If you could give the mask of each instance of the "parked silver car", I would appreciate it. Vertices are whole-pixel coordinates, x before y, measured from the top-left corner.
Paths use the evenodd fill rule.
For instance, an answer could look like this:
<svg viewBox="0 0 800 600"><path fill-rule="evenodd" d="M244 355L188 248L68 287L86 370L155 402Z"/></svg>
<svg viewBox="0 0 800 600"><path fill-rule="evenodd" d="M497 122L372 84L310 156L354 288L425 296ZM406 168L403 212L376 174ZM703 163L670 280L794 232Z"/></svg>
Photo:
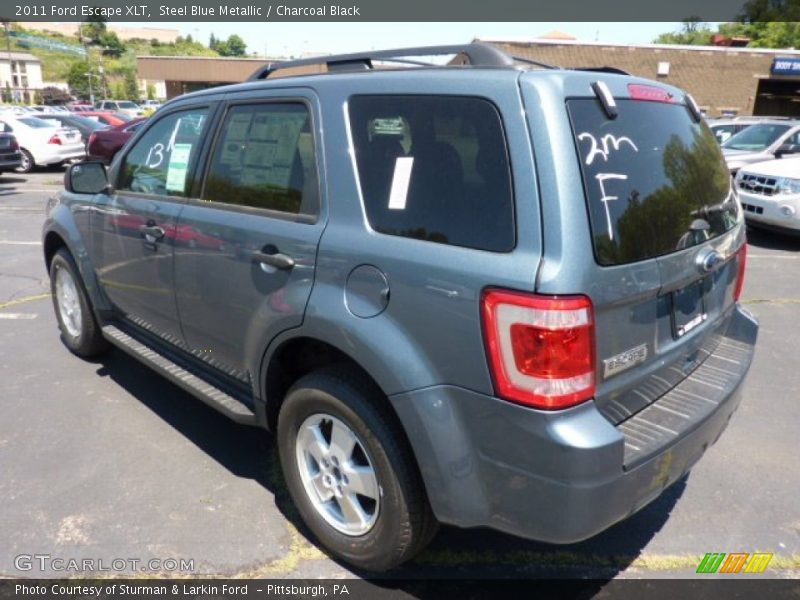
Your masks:
<svg viewBox="0 0 800 600"><path fill-rule="evenodd" d="M731 174L735 174L742 167L749 164L770 160L800 151L800 120L780 120L776 119L756 123L728 139L722 146L723 153Z"/></svg>

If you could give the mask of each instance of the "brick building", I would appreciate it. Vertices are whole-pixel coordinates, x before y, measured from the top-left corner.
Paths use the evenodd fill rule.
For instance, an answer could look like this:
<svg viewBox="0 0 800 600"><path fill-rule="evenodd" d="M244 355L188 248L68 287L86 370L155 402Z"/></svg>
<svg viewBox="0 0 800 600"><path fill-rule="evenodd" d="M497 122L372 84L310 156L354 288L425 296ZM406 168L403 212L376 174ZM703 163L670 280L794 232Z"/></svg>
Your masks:
<svg viewBox="0 0 800 600"><path fill-rule="evenodd" d="M616 67L635 75L662 81L689 91L702 109L711 116L730 115L767 115L800 116L800 51L761 49L725 46L684 46L655 44L635 45L580 41L549 36L528 41L479 40L496 45L512 55L566 67L592 67L609 66ZM796 71L796 75L785 75L781 71ZM786 66L795 64L799 67Z"/></svg>
<svg viewBox="0 0 800 600"><path fill-rule="evenodd" d="M494 44L513 55L567 67L616 67L635 75L662 81L689 91L702 109L710 116L731 115L747 115L800 116L800 51L788 50L753 49L734 46L686 46L651 44L635 45L578 41L565 34L554 32L544 37L526 41L494 40L476 40ZM151 57L138 57L139 78L151 81L164 81L168 98L208 86L244 81L258 66L272 59L187 57ZM299 71L278 73L284 75L325 70L324 67L305 67Z"/></svg>

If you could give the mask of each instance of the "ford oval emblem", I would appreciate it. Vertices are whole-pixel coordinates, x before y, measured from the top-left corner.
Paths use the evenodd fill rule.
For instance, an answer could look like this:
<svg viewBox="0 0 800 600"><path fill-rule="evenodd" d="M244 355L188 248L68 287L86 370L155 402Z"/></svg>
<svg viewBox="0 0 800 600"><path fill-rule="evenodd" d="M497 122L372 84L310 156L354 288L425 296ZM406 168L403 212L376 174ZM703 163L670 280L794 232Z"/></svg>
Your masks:
<svg viewBox="0 0 800 600"><path fill-rule="evenodd" d="M711 250L704 255L699 256L698 265L704 273L708 273L714 270L722 263L723 259L720 253L715 250Z"/></svg>

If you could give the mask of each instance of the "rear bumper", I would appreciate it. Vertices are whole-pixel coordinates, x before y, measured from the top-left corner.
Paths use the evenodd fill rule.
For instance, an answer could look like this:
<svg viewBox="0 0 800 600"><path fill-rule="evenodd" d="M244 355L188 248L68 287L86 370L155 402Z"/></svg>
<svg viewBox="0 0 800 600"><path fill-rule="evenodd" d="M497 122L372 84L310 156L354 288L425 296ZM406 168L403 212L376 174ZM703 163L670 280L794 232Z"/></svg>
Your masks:
<svg viewBox="0 0 800 600"><path fill-rule="evenodd" d="M6 153L0 154L0 171L8 171L13 170L20 166L22 158L20 152L14 153Z"/></svg>
<svg viewBox="0 0 800 600"><path fill-rule="evenodd" d="M740 402L740 387L751 364L758 327L756 321L740 307L735 308L726 334L715 351L689 377L652 405L694 397L696 409L682 429L672 424L671 433L644 449L641 440L650 438L637 429L634 417L616 426L606 419L591 402L560 412L537 411L460 388L441 386L394 396L390 399L401 418L416 454L434 512L440 521L463 527L487 526L526 538L555 543L572 543L591 537L644 507L684 474L719 437ZM722 377L718 366L708 363L715 357L726 364ZM715 377L707 380L702 372L704 367Z"/></svg>
<svg viewBox="0 0 800 600"><path fill-rule="evenodd" d="M34 155L35 162L39 165L48 165L76 159L82 159L85 155L85 150L82 144L60 145L56 144L52 144L40 151L39 155Z"/></svg>

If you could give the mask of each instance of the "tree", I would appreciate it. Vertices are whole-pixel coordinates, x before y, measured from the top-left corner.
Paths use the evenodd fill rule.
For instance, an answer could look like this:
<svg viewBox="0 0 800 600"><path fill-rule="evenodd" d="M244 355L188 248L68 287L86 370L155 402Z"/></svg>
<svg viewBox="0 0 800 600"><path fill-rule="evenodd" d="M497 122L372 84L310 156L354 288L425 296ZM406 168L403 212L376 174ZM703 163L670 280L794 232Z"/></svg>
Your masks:
<svg viewBox="0 0 800 600"><path fill-rule="evenodd" d="M749 0L744 4L743 11L739 16L739 21L742 23L752 24L759 23L787 23L800 21L800 0Z"/></svg>
<svg viewBox="0 0 800 600"><path fill-rule="evenodd" d="M209 48L216 51L217 49L217 40L213 32L210 34L209 43Z"/></svg>
<svg viewBox="0 0 800 600"><path fill-rule="evenodd" d="M700 21L699 17L691 17L683 20L683 24L680 31L660 34L654 41L663 44L698 45L707 45L711 43L713 32L710 28Z"/></svg>
<svg viewBox="0 0 800 600"><path fill-rule="evenodd" d="M150 100L154 100L155 98L155 85L151 83L147 83L147 99Z"/></svg>
<svg viewBox="0 0 800 600"><path fill-rule="evenodd" d="M5 87L2 92L2 101L5 103L11 103L13 99L10 83L6 80Z"/></svg>
<svg viewBox="0 0 800 600"><path fill-rule="evenodd" d="M136 101L139 99L139 87L135 71L131 70L125 72L124 83L125 98L129 100Z"/></svg>
<svg viewBox="0 0 800 600"><path fill-rule="evenodd" d="M719 25L716 32L710 29L695 18L685 20L680 31L661 34L656 38L655 43L701 45L710 44L714 32L729 37L743 37L749 39L748 47L759 48L800 48L800 0L751 0L745 4L744 12L738 22L723 23Z"/></svg>
<svg viewBox="0 0 800 600"><path fill-rule="evenodd" d="M227 53L219 52L224 56L244 56L246 53L246 44L240 36L234 34L229 37L225 44Z"/></svg>
<svg viewBox="0 0 800 600"><path fill-rule="evenodd" d="M106 32L101 37L101 44L103 47L102 55L118 58L126 51L125 45L121 42L116 33L112 32Z"/></svg>
<svg viewBox="0 0 800 600"><path fill-rule="evenodd" d="M105 17L98 15L94 15L88 18L86 23L82 27L82 35L90 39L90 43L97 45L101 43L101 39L107 30Z"/></svg>
<svg viewBox="0 0 800 600"><path fill-rule="evenodd" d="M88 82L88 78L89 70L87 62L82 60L73 63L67 76L67 83L74 96L84 99L89 99Z"/></svg>

